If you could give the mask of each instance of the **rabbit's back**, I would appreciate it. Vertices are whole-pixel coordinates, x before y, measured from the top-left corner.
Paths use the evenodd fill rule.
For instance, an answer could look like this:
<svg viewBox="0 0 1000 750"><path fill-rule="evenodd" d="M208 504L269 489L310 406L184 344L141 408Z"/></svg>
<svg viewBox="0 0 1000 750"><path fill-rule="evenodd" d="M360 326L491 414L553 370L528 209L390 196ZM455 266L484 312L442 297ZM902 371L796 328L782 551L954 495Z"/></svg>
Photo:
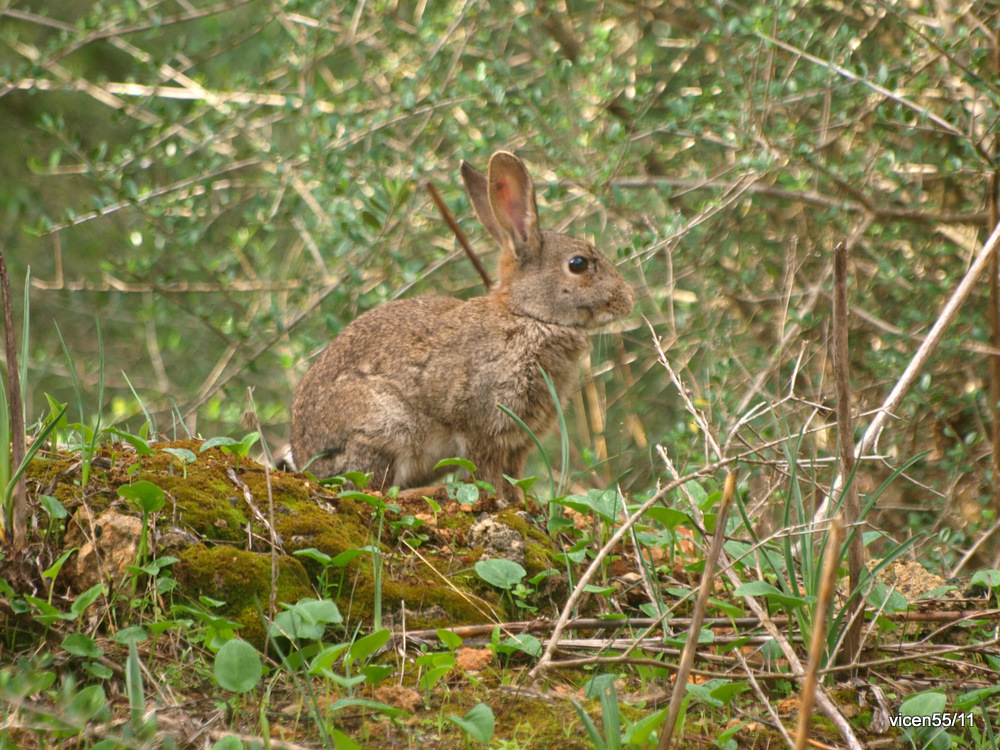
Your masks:
<svg viewBox="0 0 1000 750"><path fill-rule="evenodd" d="M580 329L547 323L511 312L491 296L462 301L446 297L425 297L394 301L364 314L344 329L320 355L299 386L293 406L292 454L301 467L315 457L308 469L320 477L355 470L372 471L376 487L407 486L430 482L437 476L432 467L443 458L493 451L504 454L529 450L530 438L498 405L511 409L538 435L550 428L556 416L555 404L542 375L542 368L552 379L561 400L573 385L579 355L590 346L586 334Z"/></svg>

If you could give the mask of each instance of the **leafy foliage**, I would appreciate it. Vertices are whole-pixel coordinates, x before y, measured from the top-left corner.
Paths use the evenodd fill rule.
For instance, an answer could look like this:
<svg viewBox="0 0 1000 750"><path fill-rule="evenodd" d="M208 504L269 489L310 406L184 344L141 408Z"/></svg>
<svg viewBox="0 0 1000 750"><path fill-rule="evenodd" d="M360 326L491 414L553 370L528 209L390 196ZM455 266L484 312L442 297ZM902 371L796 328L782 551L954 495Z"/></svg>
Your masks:
<svg viewBox="0 0 1000 750"><path fill-rule="evenodd" d="M112 426L152 418L160 434L236 434L247 387L254 387L264 444L283 440L292 390L315 352L359 313L394 297L421 293L480 294L480 285L422 188L433 180L463 224L471 213L455 177L460 158L481 164L497 147L515 150L533 166L543 222L593 238L634 282L640 299L631 329L598 335L582 393L570 405L561 445L574 489L557 508L601 517L605 534L665 477L665 457L679 474L703 467L716 434L726 455L751 469L729 551L741 572L757 571L741 585L807 631L815 574L800 530L833 483L833 396L828 349L832 248L850 243L852 405L860 425L885 398L995 220L1000 102L994 31L1000 3L890 3L879 0L692 3L541 0L508 3L201 0L187 3L66 0L0 8L0 114L6 127L0 147L0 237L16 279L27 278L32 307L23 382L37 437L52 433L80 449L84 487L96 445L110 433L148 459L150 434ZM870 548L887 560L912 549L949 573L959 572L973 551L985 556L1000 503L990 452L989 322L986 284L977 288L878 444L879 460L863 462L854 479L876 522L898 539L875 538ZM322 599L286 604L270 631L318 674L347 687L379 675L368 658L388 631L380 630L305 654L343 615ZM0 682L22 703L46 690L68 709L50 725L67 736L108 718L104 687L62 683L45 663L0 674ZM669 566L692 564L684 546L711 508L714 478L683 485L688 503L656 510L633 543L669 547ZM594 744L650 735L656 722L619 715L615 685L601 674L596 702L578 714ZM52 591L15 601L43 629L73 626L105 591L101 584L57 608ZM224 668L234 648L232 621L180 604ZM153 731L140 712L144 684L138 648L130 639L126 668L130 739ZM416 659L425 696L447 684L459 667L452 647ZM68 633L60 648L89 675L109 679L93 634ZM493 646L510 660L543 653L536 636L518 633ZM861 593L888 623L904 598L881 583ZM693 705L731 700L743 683L705 684L691 691ZM320 596L339 589L340 556L316 551L309 557L324 570ZM485 710L446 716L477 741L490 741ZM516 571L498 582L521 607L538 582ZM914 717L942 711L940 693L929 691L904 704ZM137 477L130 492L149 516L163 500ZM614 561L608 559L587 595L611 599ZM567 570L586 561L592 539L584 533L564 555ZM160 557L131 572L155 578L171 563ZM246 458L253 440L216 440ZM53 583L71 551L53 560L43 577ZM496 252L477 229L472 237L489 262ZM188 450L173 457L182 473L198 458ZM653 560L643 582L662 597ZM81 414L71 425L63 414L72 394ZM549 523L570 535L573 523L557 514ZM973 581L997 596L988 570ZM381 549L372 543L373 568L382 571ZM664 589L683 600L691 591L680 585ZM963 697L986 714L985 696ZM667 601L642 602L657 617ZM382 542L383 499L373 542ZM55 528L60 503L45 501ZM729 617L733 602L712 602Z"/></svg>

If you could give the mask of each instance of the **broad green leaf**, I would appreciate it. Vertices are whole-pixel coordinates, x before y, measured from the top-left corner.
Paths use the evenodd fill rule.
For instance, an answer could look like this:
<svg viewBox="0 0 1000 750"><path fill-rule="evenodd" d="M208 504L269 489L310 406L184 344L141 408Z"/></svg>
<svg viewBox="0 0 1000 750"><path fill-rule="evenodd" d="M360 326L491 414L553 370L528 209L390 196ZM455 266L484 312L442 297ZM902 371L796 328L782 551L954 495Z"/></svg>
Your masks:
<svg viewBox="0 0 1000 750"><path fill-rule="evenodd" d="M734 596L747 596L762 597L783 607L791 608L804 606L815 600L815 597L801 598L785 594L771 584L758 580L742 584L733 592Z"/></svg>
<svg viewBox="0 0 1000 750"><path fill-rule="evenodd" d="M483 745L488 745L493 736L495 727L494 714L489 706L484 703L479 703L462 717L449 714L446 718L461 728L472 738Z"/></svg>
<svg viewBox="0 0 1000 750"><path fill-rule="evenodd" d="M238 639L232 639L223 645L215 656L214 674L219 685L225 689L233 692L242 693L249 692L260 682L263 672L260 656L256 649L245 641Z"/></svg>
<svg viewBox="0 0 1000 750"><path fill-rule="evenodd" d="M509 590L526 577L526 570L518 563L500 558L492 559L482 560L476 563L475 570L478 576L487 583L505 590Z"/></svg>
<svg viewBox="0 0 1000 750"><path fill-rule="evenodd" d="M464 468L472 474L476 472L477 468L474 463L464 458L456 457L439 460L434 466L434 470L454 466Z"/></svg>
<svg viewBox="0 0 1000 750"><path fill-rule="evenodd" d="M359 661L364 661L384 646L392 635L390 629L381 629L359 639L352 644L349 650L349 654L352 659Z"/></svg>
<svg viewBox="0 0 1000 750"><path fill-rule="evenodd" d="M70 633L62 640L61 647L71 655L93 659L98 658L104 654L103 649L99 648L93 638L80 633Z"/></svg>
<svg viewBox="0 0 1000 750"><path fill-rule="evenodd" d="M155 512L160 510L165 502L165 494L163 490L153 483L146 480L141 480L130 485L122 485L118 490L119 495L131 501L141 510L145 512Z"/></svg>

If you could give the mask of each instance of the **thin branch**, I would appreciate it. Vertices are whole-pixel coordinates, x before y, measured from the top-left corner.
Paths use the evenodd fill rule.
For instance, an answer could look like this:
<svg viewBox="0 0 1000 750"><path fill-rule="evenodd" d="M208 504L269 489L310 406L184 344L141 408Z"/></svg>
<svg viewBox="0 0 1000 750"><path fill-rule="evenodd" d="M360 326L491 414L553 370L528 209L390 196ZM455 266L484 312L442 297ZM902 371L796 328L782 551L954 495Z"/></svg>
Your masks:
<svg viewBox="0 0 1000 750"><path fill-rule="evenodd" d="M658 746L659 750L667 750L671 745L674 730L684 699L687 695L687 683L697 650L703 620L714 585L716 568L725 538L726 522L735 494L735 472L731 472L726 479L722 498L717 510L716 524L711 544L705 558L699 591L692 615L692 621L681 657L673 688L666 721L662 730Z"/></svg>
<svg viewBox="0 0 1000 750"><path fill-rule="evenodd" d="M811 190L795 191L764 183L755 183L747 188L747 192L756 195L822 207L844 210L853 213L869 213L875 218L888 221L903 221L927 224L948 224L990 226L988 211L945 211L919 207L885 205L881 200L871 200L869 207L859 200L829 195ZM653 176L617 178L609 183L614 187L635 189L646 188L674 187L685 191L706 190L730 190L737 184L715 178L693 179Z"/></svg>
<svg viewBox="0 0 1000 750"><path fill-rule="evenodd" d="M8 382L9 423L11 432L10 465L10 476L17 472L23 461L26 449L25 442L24 411L22 400L14 330L11 289L7 267L2 251L0 251L0 290ZM27 535L27 500L25 475L21 474L13 488L11 504L12 548L16 553L25 547ZM6 519L0 519L0 540L6 542ZM0 487L0 500L5 500L8 487ZM0 513L5 512L4 503L0 502ZM6 440L6 435L0 438Z"/></svg>
<svg viewBox="0 0 1000 750"><path fill-rule="evenodd" d="M809 663L800 694L799 718L796 736L795 750L805 750L809 736L809 728L815 703L818 674L825 646L825 640L829 609L836 583L841 551L841 544L844 533L844 526L840 518L835 518L830 528L823 563L819 593L812 622L813 628L809 651ZM854 535L860 539L860 535Z"/></svg>
<svg viewBox="0 0 1000 750"><path fill-rule="evenodd" d="M492 282L489 275L478 256L471 247L467 237L452 215L433 183L427 181L426 188L445 221L455 235L458 241L478 272L488 290L492 289Z"/></svg>
<svg viewBox="0 0 1000 750"><path fill-rule="evenodd" d="M854 592L860 591L864 566L864 551L862 535L856 527L860 519L860 502L856 483L849 481L855 467L853 420L851 415L848 316L847 272L848 250L845 242L839 242L834 251L833 338L833 362L836 397L836 412L840 458L839 475L841 483L845 488L846 496L842 505L845 525L853 530L848 551L848 562L850 590ZM863 619L852 614L864 606L863 598L855 596L849 605L851 612L851 624L846 633L846 648L845 661L854 662L861 650Z"/></svg>
<svg viewBox="0 0 1000 750"><path fill-rule="evenodd" d="M1000 244L1000 224L998 224L946 304L923 343L913 357L894 388L877 411L876 415L855 449L855 456L859 456L867 452L875 445L888 420L899 406L905 396L914 383L934 352L948 328L980 279Z"/></svg>

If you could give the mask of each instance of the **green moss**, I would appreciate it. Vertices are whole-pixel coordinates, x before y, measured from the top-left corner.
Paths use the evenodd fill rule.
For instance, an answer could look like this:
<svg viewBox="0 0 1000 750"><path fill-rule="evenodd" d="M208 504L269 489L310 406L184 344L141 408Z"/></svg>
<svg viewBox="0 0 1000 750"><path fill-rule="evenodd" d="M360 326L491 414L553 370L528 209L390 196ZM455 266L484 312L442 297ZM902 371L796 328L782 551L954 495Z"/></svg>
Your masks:
<svg viewBox="0 0 1000 750"><path fill-rule="evenodd" d="M180 552L180 561L173 568L174 574L183 591L193 598L204 595L226 602L223 613L244 626L241 636L262 648L264 639L264 630L259 613L267 610L271 580L271 556L225 546L210 547L199 543ZM276 601L293 603L304 597L314 595L308 576L299 559L289 556L279 556L276 586Z"/></svg>
<svg viewBox="0 0 1000 750"><path fill-rule="evenodd" d="M313 501L283 505L282 512L276 515L275 527L285 541L286 550L291 551L313 547L330 556L335 556L347 550L363 547L371 542L371 509L367 506L358 508L356 503L338 498L330 512Z"/></svg>
<svg viewBox="0 0 1000 750"><path fill-rule="evenodd" d="M171 512L170 498L176 503L176 508L184 526L205 538L224 541L239 541L246 538L245 526L248 518L245 501L239 496L237 488L214 477L210 473L194 472L189 470L187 478L177 475L153 474L144 470L142 478L155 483L168 494L168 504L164 509L167 514Z"/></svg>

